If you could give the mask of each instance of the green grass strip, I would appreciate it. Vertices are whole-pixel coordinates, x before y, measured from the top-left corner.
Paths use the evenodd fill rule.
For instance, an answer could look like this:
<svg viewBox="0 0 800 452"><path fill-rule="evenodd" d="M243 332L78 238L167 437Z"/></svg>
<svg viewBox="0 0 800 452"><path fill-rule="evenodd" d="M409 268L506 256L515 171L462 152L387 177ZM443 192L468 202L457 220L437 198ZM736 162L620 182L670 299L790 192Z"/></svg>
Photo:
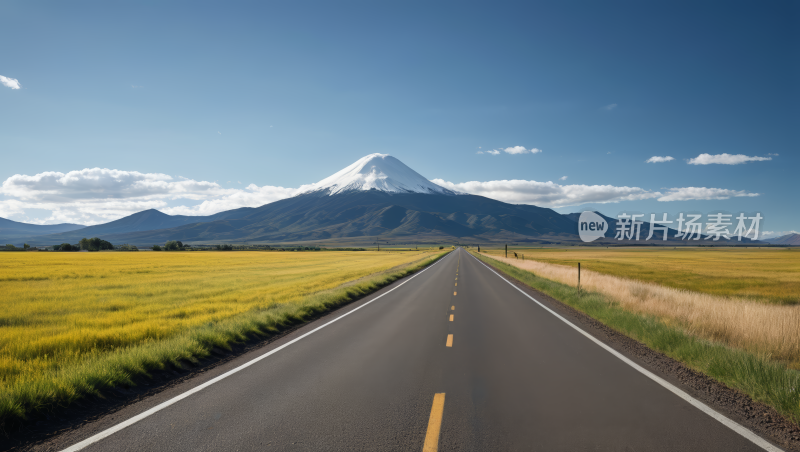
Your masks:
<svg viewBox="0 0 800 452"><path fill-rule="evenodd" d="M586 314L611 328L685 364L689 367L776 409L779 413L796 423L800 423L800 373L780 363L770 360L768 356L762 356L695 337L679 327L668 325L657 317L642 315L625 310L617 303L600 293L590 292L537 276L530 272L498 261L478 253L471 252L474 256L529 286Z"/></svg>
<svg viewBox="0 0 800 452"><path fill-rule="evenodd" d="M318 293L295 301L253 310L221 321L190 329L172 338L160 341L154 341L110 352L105 352L87 356L79 364L44 374L34 380L19 382L7 387L0 387L0 427L19 421L34 413L48 412L60 407L65 407L88 395L101 395L103 390L121 386L133 386L137 377L147 376L150 372L163 369L170 364L179 368L187 362L195 362L209 355L214 348L231 349L231 345L244 342L255 337L266 337L306 321L312 317L339 307L373 292L434 263L448 253L444 252L412 264L400 270L368 278L351 285Z"/></svg>

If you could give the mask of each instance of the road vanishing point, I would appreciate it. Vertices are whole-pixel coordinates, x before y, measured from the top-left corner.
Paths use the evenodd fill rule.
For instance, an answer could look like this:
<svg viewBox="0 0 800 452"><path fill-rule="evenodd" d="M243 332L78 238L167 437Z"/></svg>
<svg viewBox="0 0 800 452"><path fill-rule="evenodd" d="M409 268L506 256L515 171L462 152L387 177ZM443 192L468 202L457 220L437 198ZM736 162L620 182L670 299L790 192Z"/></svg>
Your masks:
<svg viewBox="0 0 800 452"><path fill-rule="evenodd" d="M520 289L460 247L431 266L270 343L59 437L58 448L69 451L489 451L515 450L552 451L744 451L781 450L633 362L535 299L535 292Z"/></svg>

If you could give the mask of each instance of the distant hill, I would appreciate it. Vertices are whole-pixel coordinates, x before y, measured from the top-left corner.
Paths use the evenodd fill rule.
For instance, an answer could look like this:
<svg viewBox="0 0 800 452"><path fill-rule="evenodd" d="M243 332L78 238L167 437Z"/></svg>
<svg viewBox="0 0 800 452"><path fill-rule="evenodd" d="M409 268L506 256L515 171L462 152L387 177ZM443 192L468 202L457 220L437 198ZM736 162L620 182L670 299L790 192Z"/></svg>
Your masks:
<svg viewBox="0 0 800 452"><path fill-rule="evenodd" d="M769 239L762 239L761 241L776 245L800 245L800 234L795 233L791 233L780 237Z"/></svg>
<svg viewBox="0 0 800 452"><path fill-rule="evenodd" d="M380 236L386 238L396 238L423 235L454 238L458 237L487 238L501 236L512 239L522 239L533 236L572 234L576 223L549 209L526 205L514 205L478 196L407 193L389 193L374 189L369 191L353 191L330 196L317 192L304 194L275 202L253 209L246 215L240 217L234 216L214 221L197 222L176 227L99 236L114 243L151 244L174 240L189 242L228 242L237 241L284 242ZM80 235L91 228L75 232ZM47 239L39 236L37 243Z"/></svg>
<svg viewBox="0 0 800 452"><path fill-rule="evenodd" d="M39 225L23 223L3 218L0 218L0 242L4 243L21 238L48 234L65 232L83 228L86 226L77 224L65 223L53 225Z"/></svg>
<svg viewBox="0 0 800 452"><path fill-rule="evenodd" d="M252 208L240 208L208 216L198 216L168 215L154 209L145 210L108 223L69 230L62 232L46 234L39 234L35 237L30 236L34 234L26 234L34 244L48 244L75 243L84 237L88 238L95 237L105 238L135 232L173 228L194 223L201 223L243 217L255 209Z"/></svg>

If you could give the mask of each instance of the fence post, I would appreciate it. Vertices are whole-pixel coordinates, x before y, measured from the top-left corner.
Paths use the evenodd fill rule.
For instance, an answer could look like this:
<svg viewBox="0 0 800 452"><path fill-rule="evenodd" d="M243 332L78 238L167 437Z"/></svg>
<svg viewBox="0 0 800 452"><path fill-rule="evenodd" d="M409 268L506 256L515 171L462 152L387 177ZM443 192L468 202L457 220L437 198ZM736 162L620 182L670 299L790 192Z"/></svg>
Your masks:
<svg viewBox="0 0 800 452"><path fill-rule="evenodd" d="M580 289L580 279L581 265L579 261L578 266L578 289Z"/></svg>
<svg viewBox="0 0 800 452"><path fill-rule="evenodd" d="M505 256L507 259L508 255L508 246L509 245L505 244Z"/></svg>

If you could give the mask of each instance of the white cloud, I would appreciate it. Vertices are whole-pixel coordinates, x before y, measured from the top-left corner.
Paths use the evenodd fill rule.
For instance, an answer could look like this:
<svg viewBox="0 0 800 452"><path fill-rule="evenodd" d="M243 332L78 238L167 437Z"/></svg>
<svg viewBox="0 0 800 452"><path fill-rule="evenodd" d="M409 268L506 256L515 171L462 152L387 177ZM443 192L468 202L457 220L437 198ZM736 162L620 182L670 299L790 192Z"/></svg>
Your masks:
<svg viewBox="0 0 800 452"><path fill-rule="evenodd" d="M646 163L657 163L666 162L674 160L674 158L670 156L660 157L662 156L653 156L646 161Z"/></svg>
<svg viewBox="0 0 800 452"><path fill-rule="evenodd" d="M487 197L510 203L534 204L538 206L557 207L576 205L590 202L601 203L648 199L659 197L661 193L653 192L637 187L619 187L607 185L562 185L552 182L543 182L523 180L504 180L483 182L473 181L462 183L454 183L435 178L432 182L449 189Z"/></svg>
<svg viewBox="0 0 800 452"><path fill-rule="evenodd" d="M612 103L614 104L605 105L607 106L603 107L605 109L610 111L615 109L618 105L619 104Z"/></svg>
<svg viewBox="0 0 800 452"><path fill-rule="evenodd" d="M227 189L214 182L203 181L181 178L177 180L167 174L92 168L67 173L45 172L31 176L17 174L4 181L0 192L6 199L0 199L0 217L22 216L26 209L43 209L51 212L50 217L36 222L51 223L69 222L85 224L95 224L114 220L147 209L155 208L167 213L181 213L191 215L206 215L241 207L254 207L292 196L304 187L298 189L270 186L257 186L252 184L242 189ZM176 203L184 205L169 206Z"/></svg>
<svg viewBox="0 0 800 452"><path fill-rule="evenodd" d="M512 146L514 147L509 147L504 149L504 153L505 152L509 154L524 154L529 152L525 147L521 146Z"/></svg>
<svg viewBox="0 0 800 452"><path fill-rule="evenodd" d="M725 153L714 155L703 153L697 157L688 160L689 164L697 165L720 164L732 165L745 163L751 161L767 161L773 159L770 157L762 157L754 156L752 157L741 154L734 155Z"/></svg>
<svg viewBox="0 0 800 452"><path fill-rule="evenodd" d="M543 152L542 150L535 148L527 149L523 146L514 146L510 147L485 151L479 151L478 154L484 153L494 155L498 155L502 152L514 155L525 154L534 154Z"/></svg>
<svg viewBox="0 0 800 452"><path fill-rule="evenodd" d="M559 180L567 180L568 176L561 176L563 177L559 178Z"/></svg>
<svg viewBox="0 0 800 452"><path fill-rule="evenodd" d="M21 86L18 80L0 75L0 83L5 86L12 89L19 89L22 87Z"/></svg>
<svg viewBox="0 0 800 452"><path fill-rule="evenodd" d="M527 149L522 146L515 146L513 147L509 147L504 149L503 151L509 154L525 154L529 153L534 154L543 152L542 150L535 148Z"/></svg>
<svg viewBox="0 0 800 452"><path fill-rule="evenodd" d="M728 199L732 197L753 197L761 195L757 193L750 193L743 190L735 190L715 188L697 187L684 187L682 188L671 188L666 195L659 197L657 201L675 201L698 200L721 200Z"/></svg>
<svg viewBox="0 0 800 452"><path fill-rule="evenodd" d="M544 207L557 207L572 206L587 203L615 203L623 201L654 199L665 202L674 201L725 199L733 197L748 197L759 196L759 194L726 189L689 187L683 188L671 188L665 193L635 187L604 185L562 185L550 181L544 182L525 180L505 180L481 182L477 181L454 183L434 178L432 182L449 189L482 196L510 203L532 204Z"/></svg>

